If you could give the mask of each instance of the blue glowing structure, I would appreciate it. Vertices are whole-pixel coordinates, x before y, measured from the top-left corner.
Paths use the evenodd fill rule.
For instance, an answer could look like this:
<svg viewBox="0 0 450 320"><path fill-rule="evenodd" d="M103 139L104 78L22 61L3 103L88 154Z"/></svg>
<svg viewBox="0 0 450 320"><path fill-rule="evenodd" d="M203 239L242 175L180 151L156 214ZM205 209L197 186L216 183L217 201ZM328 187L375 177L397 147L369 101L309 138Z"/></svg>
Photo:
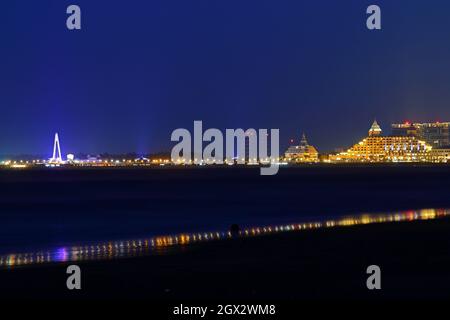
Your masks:
<svg viewBox="0 0 450 320"><path fill-rule="evenodd" d="M62 160L60 145L58 133L55 133L54 143L53 148L53 154L51 159L49 159L49 162L54 163L63 163L63 158Z"/></svg>

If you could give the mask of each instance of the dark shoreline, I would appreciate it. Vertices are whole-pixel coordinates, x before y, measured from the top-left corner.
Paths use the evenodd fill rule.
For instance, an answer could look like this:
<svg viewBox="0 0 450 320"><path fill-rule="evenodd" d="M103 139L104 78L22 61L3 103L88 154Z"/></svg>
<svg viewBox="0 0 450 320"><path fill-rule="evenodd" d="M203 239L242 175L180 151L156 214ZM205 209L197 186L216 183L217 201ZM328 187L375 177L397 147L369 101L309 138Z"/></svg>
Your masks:
<svg viewBox="0 0 450 320"><path fill-rule="evenodd" d="M303 299L441 299L450 298L450 218L434 220L390 223L287 233L198 244L157 255L117 260L79 263L83 273L82 290L78 292L68 291L65 286L67 264L43 265L31 268L26 267L9 270L0 270L1 297L12 299L34 298L65 299L79 298L84 299L131 298L171 301L263 300L292 301ZM382 271L382 291L368 291L365 284L367 278L366 267L372 264L379 265Z"/></svg>

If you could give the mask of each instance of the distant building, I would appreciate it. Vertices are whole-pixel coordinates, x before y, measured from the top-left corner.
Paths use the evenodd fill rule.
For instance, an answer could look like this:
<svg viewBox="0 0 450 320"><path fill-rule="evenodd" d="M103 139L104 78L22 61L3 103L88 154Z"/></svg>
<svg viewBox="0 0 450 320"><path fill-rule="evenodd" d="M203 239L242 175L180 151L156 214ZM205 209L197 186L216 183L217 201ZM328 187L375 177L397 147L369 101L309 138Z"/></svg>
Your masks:
<svg viewBox="0 0 450 320"><path fill-rule="evenodd" d="M433 162L438 163L436 162L443 163L450 163L450 148L434 148L429 152L428 157L429 162Z"/></svg>
<svg viewBox="0 0 450 320"><path fill-rule="evenodd" d="M310 162L310 163L319 161L319 155L317 149L313 146L309 145L307 140L305 134L303 134L299 145L294 145L289 147L285 153L285 157L286 161L291 162L299 163L306 162Z"/></svg>
<svg viewBox="0 0 450 320"><path fill-rule="evenodd" d="M435 148L441 148L445 147L450 146L450 122L420 123L411 123L407 122L402 124L392 124L392 135L399 136L414 136L426 142Z"/></svg>
<svg viewBox="0 0 450 320"><path fill-rule="evenodd" d="M424 140L434 147L439 148L450 146L450 137L449 132L450 122L441 123L437 122L435 123L427 123L415 124L418 128L418 137Z"/></svg>
<svg viewBox="0 0 450 320"><path fill-rule="evenodd" d="M378 136L382 134L382 130L380 126L378 124L376 120L375 119L371 127L368 132L369 136Z"/></svg>
<svg viewBox="0 0 450 320"><path fill-rule="evenodd" d="M368 132L368 136L347 150L343 152L329 156L329 162L424 162L429 161L428 153L432 148L430 145L414 136L382 136L382 130L375 120Z"/></svg>

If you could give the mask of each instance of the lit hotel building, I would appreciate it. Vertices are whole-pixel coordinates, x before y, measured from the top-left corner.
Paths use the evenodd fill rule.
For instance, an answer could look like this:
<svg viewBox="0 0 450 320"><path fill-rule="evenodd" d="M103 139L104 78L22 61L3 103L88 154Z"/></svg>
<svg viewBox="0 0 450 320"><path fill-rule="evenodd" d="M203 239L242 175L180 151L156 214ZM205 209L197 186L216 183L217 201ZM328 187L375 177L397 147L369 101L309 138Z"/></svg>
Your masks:
<svg viewBox="0 0 450 320"><path fill-rule="evenodd" d="M347 150L343 152L329 156L329 162L427 162L431 161L429 152L433 149L429 144L413 135L397 136L382 136L382 130L375 120L368 133L368 136Z"/></svg>
<svg viewBox="0 0 450 320"><path fill-rule="evenodd" d="M314 146L309 145L305 135L304 133L299 145L294 145L289 147L285 153L285 159L287 162L300 163L313 163L319 161L319 154L317 150Z"/></svg>

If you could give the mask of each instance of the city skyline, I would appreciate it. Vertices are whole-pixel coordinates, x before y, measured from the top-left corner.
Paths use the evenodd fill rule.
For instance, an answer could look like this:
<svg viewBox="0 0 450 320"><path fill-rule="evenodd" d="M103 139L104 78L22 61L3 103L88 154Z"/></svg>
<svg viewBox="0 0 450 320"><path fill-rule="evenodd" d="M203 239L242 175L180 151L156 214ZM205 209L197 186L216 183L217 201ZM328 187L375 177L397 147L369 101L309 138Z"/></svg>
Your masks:
<svg viewBox="0 0 450 320"><path fill-rule="evenodd" d="M320 311L336 300L348 316L357 302L374 303L385 301L439 301L450 297L450 185L450 18L450 1L397 0L320 0L255 1L173 0L98 1L18 0L1 3L0 21L0 299L5 302L66 301L79 307L83 301L141 301L150 318L212 318L228 317L297 318L308 309Z"/></svg>
<svg viewBox="0 0 450 320"><path fill-rule="evenodd" d="M409 159L405 162L447 162L450 158L450 121L427 123L405 121L401 123L392 123L388 135L381 127L375 118L366 136L359 141L355 140L341 148L337 147L332 151L318 151L315 145L309 144L304 131L301 135L301 139L290 139L288 147L276 152L280 156L275 158L269 153L269 158L262 158L258 156L254 158L249 157L250 141L248 132L255 129L244 129L240 128L232 129L235 133L239 131L245 132L241 138L238 133L234 138L234 143L239 144L239 140L243 138L244 154L244 160L250 164L258 163L263 164L273 158L289 163L305 163L332 162L351 161L388 162ZM9 164L14 166L26 160L26 164L46 164L50 165L69 164L87 164L105 161L120 165L128 163L131 158L132 162L158 164L194 164L194 158L190 160L171 159L170 151L140 154L131 152L121 154L99 153L88 154L84 153L75 154L69 150L66 155L62 155L58 131L54 135L52 156L48 157L44 155L39 156L28 154L21 158L17 155L10 155L8 159L2 159L5 155L0 155L1 165ZM427 151L427 155L411 154L406 156L403 151L411 152L415 150L420 153ZM207 140L203 140L200 147L202 148L210 144ZM227 163L226 157L217 156L212 157L217 160L221 158ZM239 151L235 150L234 157L240 158ZM259 148L255 145L255 153ZM359 156L364 156L358 161Z"/></svg>

